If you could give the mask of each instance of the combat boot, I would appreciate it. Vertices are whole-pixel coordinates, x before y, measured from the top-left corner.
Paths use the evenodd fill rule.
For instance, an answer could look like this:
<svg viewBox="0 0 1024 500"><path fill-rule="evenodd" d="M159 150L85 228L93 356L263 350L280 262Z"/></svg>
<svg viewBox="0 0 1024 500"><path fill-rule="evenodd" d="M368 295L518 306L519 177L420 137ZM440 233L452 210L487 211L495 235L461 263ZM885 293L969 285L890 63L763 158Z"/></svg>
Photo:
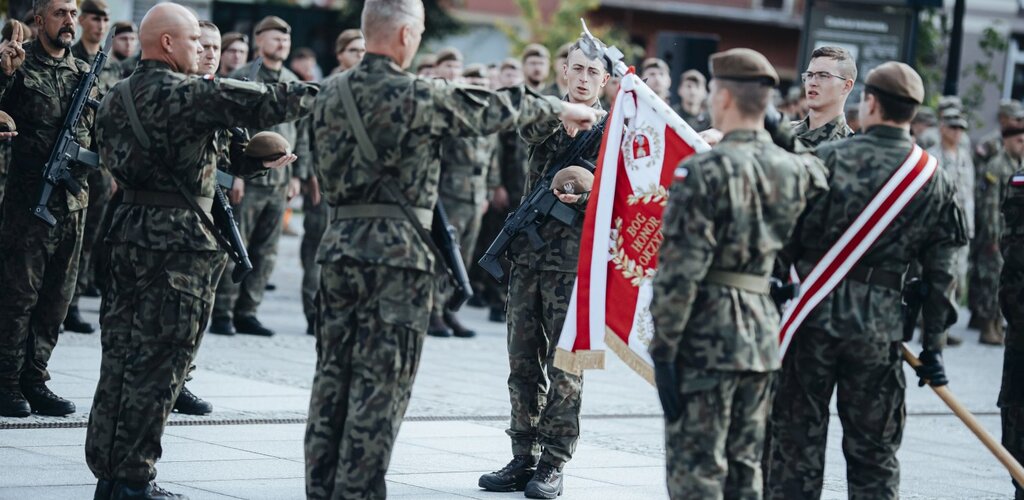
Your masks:
<svg viewBox="0 0 1024 500"><path fill-rule="evenodd" d="M235 331L230 318L219 317L221 318L213 318L208 329L209 333L230 336L234 335Z"/></svg>
<svg viewBox="0 0 1024 500"><path fill-rule="evenodd" d="M500 470L482 475L477 484L486 491L503 492L524 491L529 480L533 477L539 458L531 455L516 455L509 463Z"/></svg>
<svg viewBox="0 0 1024 500"><path fill-rule="evenodd" d="M1002 319L994 319L984 323L979 338L979 343L986 345L1003 345Z"/></svg>
<svg viewBox="0 0 1024 500"><path fill-rule="evenodd" d="M65 330L78 333L91 334L95 331L94 327L83 319L80 314L79 310L77 306L71 306L68 311L63 324L64 324Z"/></svg>
<svg viewBox="0 0 1024 500"><path fill-rule="evenodd" d="M430 322L427 333L428 335L436 337L451 337L453 333L452 331L441 317L442 316L432 313L430 318Z"/></svg>
<svg viewBox="0 0 1024 500"><path fill-rule="evenodd" d="M455 314L447 311L443 312L443 320L451 329L455 337L466 338L471 338L475 336L476 332L467 328L460 322Z"/></svg>
<svg viewBox="0 0 1024 500"><path fill-rule="evenodd" d="M114 486L114 480L99 479L94 493L94 500L110 500Z"/></svg>
<svg viewBox="0 0 1024 500"><path fill-rule="evenodd" d="M489 313L488 321L492 322L501 323L506 323L507 317L505 311L503 307L491 307Z"/></svg>
<svg viewBox="0 0 1024 500"><path fill-rule="evenodd" d="M171 493L157 485L154 480L147 483L132 483L117 481L114 485L110 500L188 500L188 497L184 495Z"/></svg>
<svg viewBox="0 0 1024 500"><path fill-rule="evenodd" d="M525 495L528 498L545 499L555 499L563 493L563 474L558 468L550 464L544 462L540 462L533 476L527 484L525 490Z"/></svg>
<svg viewBox="0 0 1024 500"><path fill-rule="evenodd" d="M32 412L42 415L51 416L65 416L76 412L76 407L73 402L60 397L55 394L43 383L26 384L22 384L22 391L31 408Z"/></svg>
<svg viewBox="0 0 1024 500"><path fill-rule="evenodd" d="M260 321L254 316L247 316L237 317L234 318L234 326L237 333L242 334L246 334L269 337L274 335L274 331L271 330L262 325Z"/></svg>
<svg viewBox="0 0 1024 500"><path fill-rule="evenodd" d="M25 418L31 414L31 407L20 390L8 388L0 388L0 416L7 417Z"/></svg>
<svg viewBox="0 0 1024 500"><path fill-rule="evenodd" d="M200 398L190 391L187 387L183 387L174 405L173 410L181 414L192 415L206 415L212 413L213 409L212 404Z"/></svg>
<svg viewBox="0 0 1024 500"><path fill-rule="evenodd" d="M81 295L85 297L94 297L96 298L101 297L101 292L99 288L94 285L91 285L86 287L83 291Z"/></svg>

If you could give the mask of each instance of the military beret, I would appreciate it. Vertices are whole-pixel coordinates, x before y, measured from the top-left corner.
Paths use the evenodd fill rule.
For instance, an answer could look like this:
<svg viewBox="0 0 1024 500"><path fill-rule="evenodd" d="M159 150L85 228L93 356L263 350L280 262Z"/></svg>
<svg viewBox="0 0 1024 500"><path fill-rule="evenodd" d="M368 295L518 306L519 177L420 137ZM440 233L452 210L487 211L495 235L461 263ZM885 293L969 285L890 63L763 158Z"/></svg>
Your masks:
<svg viewBox="0 0 1024 500"><path fill-rule="evenodd" d="M551 188L563 194L581 194L590 192L593 186L594 178L594 174L585 168L578 166L569 166L557 172L552 181Z"/></svg>
<svg viewBox="0 0 1024 500"><path fill-rule="evenodd" d="M26 36L31 36L30 28L20 21L13 19L9 19L5 24L0 32L0 37L2 37L2 40L7 41L11 39L13 35L13 31L15 26L21 24L23 32Z"/></svg>
<svg viewBox="0 0 1024 500"><path fill-rule="evenodd" d="M280 158L290 151L291 146L283 136L275 132L269 131L265 131L256 134L250 139L244 150L244 155L257 159L267 161L272 161Z"/></svg>
<svg viewBox="0 0 1024 500"><path fill-rule="evenodd" d="M221 44L222 50L226 50L232 44L240 41L247 46L249 42L247 36L241 33L237 32L229 32L223 34L221 38Z"/></svg>
<svg viewBox="0 0 1024 500"><path fill-rule="evenodd" d="M524 61L531 57L540 57L550 59L550 53L548 49L544 46L536 43L532 43L527 45L523 51L521 59Z"/></svg>
<svg viewBox="0 0 1024 500"><path fill-rule="evenodd" d="M466 66L463 72L463 77L468 78L483 78L487 77L486 73L488 69L483 64L475 63Z"/></svg>
<svg viewBox="0 0 1024 500"><path fill-rule="evenodd" d="M923 103L925 94L922 79L914 69L905 63L894 61L888 61L876 67L869 72L865 81L866 88L877 91L886 96L909 103L918 104Z"/></svg>
<svg viewBox="0 0 1024 500"><path fill-rule="evenodd" d="M937 124L937 117L935 111L931 107L923 106L920 107L912 120L912 123L924 123L930 126Z"/></svg>
<svg viewBox="0 0 1024 500"><path fill-rule="evenodd" d="M16 125L12 117L6 113L0 110L0 132L12 132L17 130Z"/></svg>
<svg viewBox="0 0 1024 500"><path fill-rule="evenodd" d="M80 5L79 9L82 14L93 14L101 16L109 16L108 6L105 0L84 0Z"/></svg>
<svg viewBox="0 0 1024 500"><path fill-rule="evenodd" d="M1014 100L1004 100L999 104L998 116L1010 118L1019 118L1024 117L1024 106L1021 105L1020 101Z"/></svg>
<svg viewBox="0 0 1024 500"><path fill-rule="evenodd" d="M503 60L499 66L500 70L511 69L517 70L521 70L522 66L519 60L510 57Z"/></svg>
<svg viewBox="0 0 1024 500"><path fill-rule="evenodd" d="M260 21L255 27L254 32L257 35L268 30L277 30L290 35L291 29L289 24L278 16L267 16Z"/></svg>
<svg viewBox="0 0 1024 500"><path fill-rule="evenodd" d="M135 33L136 31L135 25L129 21L119 21L113 24L113 29L115 36L125 33Z"/></svg>
<svg viewBox="0 0 1024 500"><path fill-rule="evenodd" d="M950 127L964 129L968 128L967 122L958 108L948 108L941 112L941 120L943 125Z"/></svg>
<svg viewBox="0 0 1024 500"><path fill-rule="evenodd" d="M427 68L432 68L436 66L437 61L435 55L431 54L423 54L419 56L419 58L416 67L417 72Z"/></svg>
<svg viewBox="0 0 1024 500"><path fill-rule="evenodd" d="M462 53L457 49L453 47L448 47L441 50L436 54L436 58L435 65L439 65L447 61L462 61L463 59Z"/></svg>
<svg viewBox="0 0 1024 500"><path fill-rule="evenodd" d="M681 81L692 81L698 84L699 86L704 87L706 86L706 78L699 70L691 69L686 71L681 74Z"/></svg>
<svg viewBox="0 0 1024 500"><path fill-rule="evenodd" d="M937 107L940 113L947 109L954 108L958 110L963 108L963 104L961 98L957 96L948 96L944 95L939 98L938 105Z"/></svg>
<svg viewBox="0 0 1024 500"><path fill-rule="evenodd" d="M660 69L666 73L669 73L669 68L666 62L659 58L647 58L642 62L641 69L641 73L651 68L656 68Z"/></svg>
<svg viewBox="0 0 1024 500"><path fill-rule="evenodd" d="M1016 127L1011 127L1004 129L1001 133L1003 138L1007 138L1019 135L1024 134L1024 128Z"/></svg>
<svg viewBox="0 0 1024 500"><path fill-rule="evenodd" d="M335 54L340 53L344 51L350 43L356 40L364 38L362 32L357 29L348 29L341 32L336 39L335 46Z"/></svg>
<svg viewBox="0 0 1024 500"><path fill-rule="evenodd" d="M776 86L779 82L779 78L775 69L770 63L765 56L758 52L747 48L736 48L714 54L710 57L709 64L712 78L748 82L756 82L766 86Z"/></svg>
<svg viewBox="0 0 1024 500"><path fill-rule="evenodd" d="M570 51L574 43L566 43L561 46L556 53L556 58L567 59Z"/></svg>

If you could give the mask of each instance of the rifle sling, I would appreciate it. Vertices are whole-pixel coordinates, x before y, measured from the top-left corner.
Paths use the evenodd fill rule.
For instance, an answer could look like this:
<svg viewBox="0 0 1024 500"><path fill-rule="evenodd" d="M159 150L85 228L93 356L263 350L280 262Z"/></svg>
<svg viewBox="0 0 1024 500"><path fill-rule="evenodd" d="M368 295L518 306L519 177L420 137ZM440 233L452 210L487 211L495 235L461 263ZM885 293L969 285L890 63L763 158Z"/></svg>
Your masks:
<svg viewBox="0 0 1024 500"><path fill-rule="evenodd" d="M222 235L216 226L209 212L203 210L195 198L185 189L183 184L169 167L165 167L166 175L172 180L181 196L189 208L196 213L207 230L211 233L222 248L230 254L235 253L230 242ZM119 94L128 116L130 125L137 141L144 149L148 149L152 143L139 118L134 100L131 94L131 76L121 84L115 87ZM163 163L158 160L158 164Z"/></svg>

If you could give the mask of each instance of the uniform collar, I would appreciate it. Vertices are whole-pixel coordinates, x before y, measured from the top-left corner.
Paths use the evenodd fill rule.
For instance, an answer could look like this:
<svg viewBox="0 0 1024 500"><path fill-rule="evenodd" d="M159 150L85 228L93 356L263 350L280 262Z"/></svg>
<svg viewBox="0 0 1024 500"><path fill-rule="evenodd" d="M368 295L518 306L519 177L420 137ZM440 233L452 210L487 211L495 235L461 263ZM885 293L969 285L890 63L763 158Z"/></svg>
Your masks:
<svg viewBox="0 0 1024 500"><path fill-rule="evenodd" d="M905 140L910 141L911 137L908 130L902 128L885 125L874 125L865 130L865 135L870 135L884 138Z"/></svg>
<svg viewBox="0 0 1024 500"><path fill-rule="evenodd" d="M722 142L773 142L770 135L766 130L738 129L729 132L722 137Z"/></svg>
<svg viewBox="0 0 1024 500"><path fill-rule="evenodd" d="M148 60L140 60L136 68L138 72L139 71L145 71L162 70L167 71L174 72L173 68L167 63L159 60L150 59Z"/></svg>
<svg viewBox="0 0 1024 500"><path fill-rule="evenodd" d="M392 58L384 55L367 52L358 66L366 70L373 71L380 71L385 70L402 73L405 73Z"/></svg>
<svg viewBox="0 0 1024 500"><path fill-rule="evenodd" d="M28 43L29 47L26 52L30 53L32 57L45 66L57 67L63 65L74 66L70 48L64 50L63 56L56 58L50 56L42 46L38 40L34 40Z"/></svg>

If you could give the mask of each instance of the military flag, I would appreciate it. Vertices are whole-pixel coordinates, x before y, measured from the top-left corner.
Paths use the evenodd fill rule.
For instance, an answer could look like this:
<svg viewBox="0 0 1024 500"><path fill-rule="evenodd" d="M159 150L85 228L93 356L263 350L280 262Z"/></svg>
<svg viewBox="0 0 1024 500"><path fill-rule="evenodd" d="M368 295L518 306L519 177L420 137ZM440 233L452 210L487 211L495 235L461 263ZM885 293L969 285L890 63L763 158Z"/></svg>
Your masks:
<svg viewBox="0 0 1024 500"><path fill-rule="evenodd" d="M653 335L653 322L649 309L652 293L652 283L661 242L661 221L671 181L687 176L686 169L677 165L695 152L711 149L706 142L631 70L621 80L620 88L606 126L597 166L594 186L585 216L577 278L553 363L561 369L578 374L585 369L604 368L604 352L608 347L628 365L653 384L653 364L647 350Z"/></svg>

